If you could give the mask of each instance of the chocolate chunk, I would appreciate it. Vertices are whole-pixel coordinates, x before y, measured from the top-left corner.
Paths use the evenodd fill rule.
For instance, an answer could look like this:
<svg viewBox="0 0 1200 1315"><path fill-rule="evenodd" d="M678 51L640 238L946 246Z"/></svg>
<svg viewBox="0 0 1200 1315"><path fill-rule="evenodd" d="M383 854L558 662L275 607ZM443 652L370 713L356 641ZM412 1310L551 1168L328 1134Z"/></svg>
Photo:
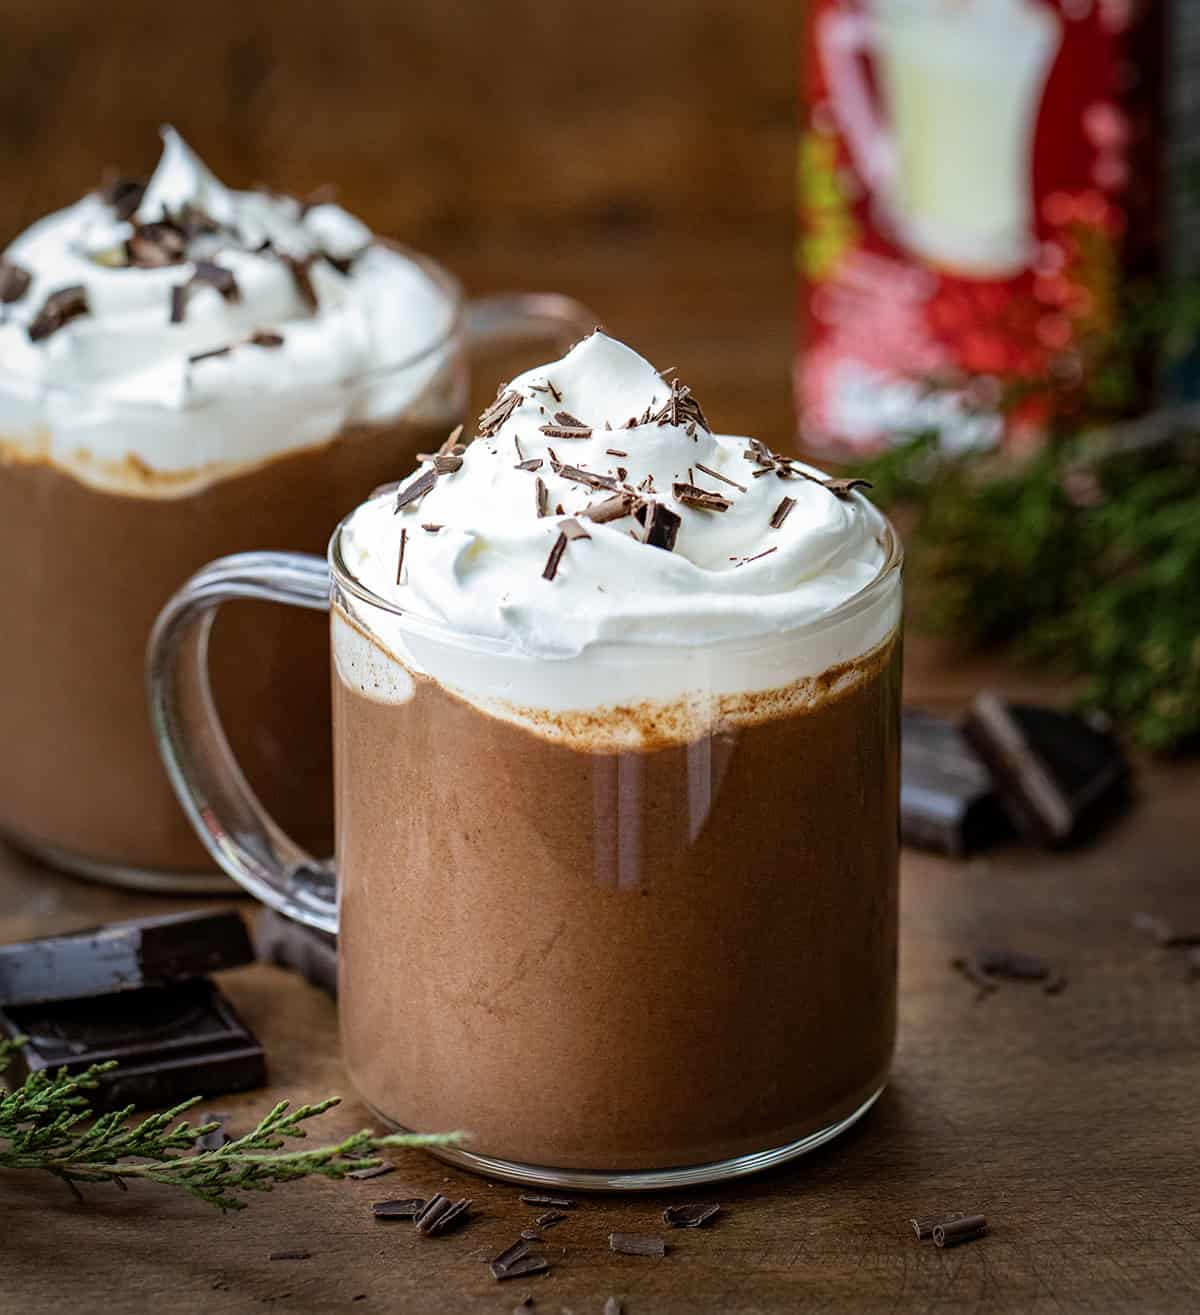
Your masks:
<svg viewBox="0 0 1200 1315"><path fill-rule="evenodd" d="M555 413L553 418L555 423L562 426L574 429L586 429L590 431L590 426L566 410L560 410Z"/></svg>
<svg viewBox="0 0 1200 1315"><path fill-rule="evenodd" d="M675 482L672 487L673 496L684 505L698 509L719 512L725 512L732 504L731 500L720 494L700 488L693 484L685 482Z"/></svg>
<svg viewBox="0 0 1200 1315"><path fill-rule="evenodd" d="M987 1219L981 1215L970 1215L935 1225L933 1229L933 1240L938 1248L958 1246L984 1235L987 1231Z"/></svg>
<svg viewBox="0 0 1200 1315"><path fill-rule="evenodd" d="M667 1247L665 1241L659 1236L618 1233L611 1233L609 1239L610 1248L613 1252L630 1255L663 1257L666 1253Z"/></svg>
<svg viewBox="0 0 1200 1315"><path fill-rule="evenodd" d="M163 221L136 225L133 235L125 242L129 264L145 268L155 268L181 263L185 257L187 242L185 234L173 224Z"/></svg>
<svg viewBox="0 0 1200 1315"><path fill-rule="evenodd" d="M528 458L516 464L514 468L525 471L536 471L540 469L543 464L543 458Z"/></svg>
<svg viewBox="0 0 1200 1315"><path fill-rule="evenodd" d="M194 266L193 282L203 283L215 289L226 302L237 303L240 299L240 290L235 277L232 271L211 261L205 260L195 260Z"/></svg>
<svg viewBox="0 0 1200 1315"><path fill-rule="evenodd" d="M516 1261L508 1267L497 1267L494 1263L490 1267L492 1275L497 1281L501 1281L548 1272L550 1267L544 1257L532 1254Z"/></svg>
<svg viewBox="0 0 1200 1315"><path fill-rule="evenodd" d="M1093 832L1128 800L1129 764L1116 738L1075 715L1042 708L1008 704L993 692L979 693L963 729L968 741L990 769L997 796L1014 826L1031 841L1053 847L1074 843Z"/></svg>
<svg viewBox="0 0 1200 1315"><path fill-rule="evenodd" d="M568 536L560 531L552 547L541 577L552 582L555 578L568 542Z"/></svg>
<svg viewBox="0 0 1200 1315"><path fill-rule="evenodd" d="M13 1006L44 1003L155 987L253 962L255 955L241 914L231 909L162 915L0 946L0 1005Z"/></svg>
<svg viewBox="0 0 1200 1315"><path fill-rule="evenodd" d="M631 514L641 501L635 495L625 492L619 492L599 502L591 504L580 512L580 516L598 524L611 522Z"/></svg>
<svg viewBox="0 0 1200 1315"><path fill-rule="evenodd" d="M102 1076L89 1100L98 1111L130 1105L140 1108L168 1107L194 1095L211 1096L261 1086L266 1077L263 1050L219 989L206 979L198 978L164 987L150 987L90 998L0 1008L0 1035L29 1038L15 1055L9 1077L16 1084L32 1073L52 1073L64 1068L73 1075L102 1060L117 1059L120 1067Z"/></svg>
<svg viewBox="0 0 1200 1315"><path fill-rule="evenodd" d="M918 1240L925 1241L932 1240L934 1228L938 1225L947 1223L961 1219L962 1215L956 1212L943 1215L924 1217L913 1217L910 1221L911 1225Z"/></svg>
<svg viewBox="0 0 1200 1315"><path fill-rule="evenodd" d="M574 1199L551 1195L526 1193L519 1196L521 1202L528 1205L552 1207L558 1209L567 1210L575 1208L576 1203Z"/></svg>
<svg viewBox="0 0 1200 1315"><path fill-rule="evenodd" d="M611 476L602 475L572 465L558 463L554 466L556 473L569 481L582 484L591 488L615 491L619 491L619 481Z"/></svg>
<svg viewBox="0 0 1200 1315"><path fill-rule="evenodd" d="M315 313L319 307L319 300L311 276L311 268L314 257L299 258L283 253L282 259L291 276L293 284L304 305L311 313Z"/></svg>
<svg viewBox="0 0 1200 1315"><path fill-rule="evenodd" d="M439 1219L454 1209L454 1203L447 1197L439 1193L427 1200L422 1208L414 1216L413 1222L418 1232L429 1234L433 1231Z"/></svg>
<svg viewBox="0 0 1200 1315"><path fill-rule="evenodd" d="M170 291L169 316L169 322L175 324L182 323L185 318L189 295L189 286L185 284L180 284L172 287Z"/></svg>
<svg viewBox="0 0 1200 1315"><path fill-rule="evenodd" d="M666 1208L663 1213L664 1222L674 1228L694 1228L701 1227L720 1212L720 1204L689 1204L673 1205Z"/></svg>
<svg viewBox="0 0 1200 1315"><path fill-rule="evenodd" d="M426 495L434 486L437 478L437 472L431 469L425 471L418 477L409 483L398 493L394 510L396 513Z"/></svg>
<svg viewBox="0 0 1200 1315"><path fill-rule="evenodd" d="M506 1270L530 1254L530 1243L524 1239L520 1239L508 1247L493 1259L490 1264L494 1273L497 1269Z"/></svg>
<svg viewBox="0 0 1200 1315"><path fill-rule="evenodd" d="M391 1164L385 1163L372 1167L350 1171L346 1176L351 1179L358 1180L368 1180L394 1172L395 1166Z"/></svg>
<svg viewBox="0 0 1200 1315"><path fill-rule="evenodd" d="M16 302L24 296L32 282L32 275L22 267L4 258L0 258L0 303L9 304Z"/></svg>
<svg viewBox="0 0 1200 1315"><path fill-rule="evenodd" d="M993 793L991 774L954 723L918 709L905 707L902 715L900 812L902 840L908 844L959 857L995 841L1012 830Z"/></svg>
<svg viewBox="0 0 1200 1315"><path fill-rule="evenodd" d="M116 218L120 221L126 221L132 218L142 201L146 188L145 182L127 177L115 176L104 184L101 191L101 200L114 209Z"/></svg>
<svg viewBox="0 0 1200 1315"><path fill-rule="evenodd" d="M421 1198L407 1198L377 1202L372 1205L372 1211L375 1218L383 1220L413 1220L418 1215L425 1205L425 1200Z"/></svg>
<svg viewBox="0 0 1200 1315"><path fill-rule="evenodd" d="M538 1217L535 1221L537 1227L544 1230L552 1227L566 1219L568 1217L566 1213L559 1211L548 1211Z"/></svg>
<svg viewBox="0 0 1200 1315"><path fill-rule="evenodd" d="M272 1251L267 1258L271 1261L298 1260L304 1260L309 1259L311 1254L308 1250L300 1249Z"/></svg>
<svg viewBox="0 0 1200 1315"><path fill-rule="evenodd" d="M772 529L780 529L795 505L795 499L785 496L776 507L770 519L769 524Z"/></svg>
<svg viewBox="0 0 1200 1315"><path fill-rule="evenodd" d="M282 347L285 341L282 335L274 331L257 331L247 340L250 344L268 349L274 349Z"/></svg>
<svg viewBox="0 0 1200 1315"><path fill-rule="evenodd" d="M635 514L645 527L642 540L645 544L670 551L674 549L681 522L681 517L661 503L651 502L646 504Z"/></svg>
<svg viewBox="0 0 1200 1315"><path fill-rule="evenodd" d="M609 448L605 450L607 455L624 458L629 456L628 451Z"/></svg>
<svg viewBox="0 0 1200 1315"><path fill-rule="evenodd" d="M450 474L458 471L463 466L463 458L460 454L450 453L443 454L439 453L434 456L433 461L434 468L437 474Z"/></svg>
<svg viewBox="0 0 1200 1315"><path fill-rule="evenodd" d="M440 1235L454 1231L467 1222L472 1202L468 1199L461 1199L453 1204L450 1209L440 1212L431 1222L427 1222L424 1227L418 1229L430 1236ZM423 1211L414 1217L414 1223L419 1218Z"/></svg>
<svg viewBox="0 0 1200 1315"><path fill-rule="evenodd" d="M27 333L31 341L40 341L52 335L74 319L89 312L87 292L83 285L73 285L58 290L48 296L35 317L28 326Z"/></svg>

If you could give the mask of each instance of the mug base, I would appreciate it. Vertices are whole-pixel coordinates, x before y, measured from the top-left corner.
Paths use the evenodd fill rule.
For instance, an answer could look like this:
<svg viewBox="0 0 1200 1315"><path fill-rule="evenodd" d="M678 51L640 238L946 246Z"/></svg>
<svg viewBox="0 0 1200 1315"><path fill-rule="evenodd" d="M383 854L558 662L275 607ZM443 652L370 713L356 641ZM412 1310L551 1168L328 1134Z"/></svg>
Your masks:
<svg viewBox="0 0 1200 1315"><path fill-rule="evenodd" d="M243 895L241 888L227 876L219 872L170 872L92 859L11 833L0 833L0 837L16 849L57 870L91 881L119 888L165 895Z"/></svg>
<svg viewBox="0 0 1200 1315"><path fill-rule="evenodd" d="M782 1164L815 1150L849 1129L870 1110L884 1090L886 1083L879 1086L860 1106L844 1118L802 1138L770 1149L724 1160L694 1165L656 1169L643 1172L561 1169L514 1162L451 1148L427 1148L427 1153L456 1167L490 1178L532 1187L615 1192L654 1191L720 1182L741 1177ZM388 1119L373 1107L374 1115L396 1132L410 1131Z"/></svg>

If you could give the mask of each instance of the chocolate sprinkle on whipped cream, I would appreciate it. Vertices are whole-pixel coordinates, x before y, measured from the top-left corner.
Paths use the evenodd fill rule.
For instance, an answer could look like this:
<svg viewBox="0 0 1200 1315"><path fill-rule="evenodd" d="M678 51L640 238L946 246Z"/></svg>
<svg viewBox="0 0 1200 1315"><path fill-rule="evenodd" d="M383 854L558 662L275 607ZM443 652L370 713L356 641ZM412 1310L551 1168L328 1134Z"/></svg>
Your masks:
<svg viewBox="0 0 1200 1315"><path fill-rule="evenodd" d="M467 633L503 640L524 654L569 658L605 641L686 646L734 637L770 636L827 614L875 579L885 561L886 522L862 496L831 497L820 472L788 460L789 496L781 503L776 480L756 481L754 471L775 472L785 463L757 440L714 434L690 389L677 380L668 382L636 352L598 330L577 344L564 358L512 379L479 419L479 440L468 444L452 477L437 473L446 465L430 459L402 485L395 499L379 498L362 505L342 530L344 559L361 584L393 605ZM403 586L394 584L400 531L407 519L442 526L437 535L407 536ZM569 463L555 449L565 432L571 438ZM612 450L607 424L621 429L622 447ZM722 492L692 482L705 477L720 481Z"/></svg>

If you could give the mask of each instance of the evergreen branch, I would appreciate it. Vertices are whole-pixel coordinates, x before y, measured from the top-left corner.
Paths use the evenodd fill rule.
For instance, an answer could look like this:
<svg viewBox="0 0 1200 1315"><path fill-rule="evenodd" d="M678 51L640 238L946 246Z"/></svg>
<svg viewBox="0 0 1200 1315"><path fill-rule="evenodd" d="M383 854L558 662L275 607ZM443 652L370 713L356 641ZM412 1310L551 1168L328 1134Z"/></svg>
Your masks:
<svg viewBox="0 0 1200 1315"><path fill-rule="evenodd" d="M279 1102L251 1131L214 1150L197 1150L197 1139L221 1126L211 1122L194 1125L179 1117L199 1102L199 1096L128 1125L133 1106L94 1116L86 1094L114 1064L94 1065L81 1075L34 1073L21 1085L0 1096L0 1170L40 1169L62 1179L79 1196L78 1183L108 1183L126 1191L130 1181L145 1180L169 1184L224 1211L245 1207L238 1194L271 1191L275 1185L315 1176L342 1180L352 1171L375 1167L382 1162L375 1153L386 1149L454 1145L460 1134L396 1134L376 1136L364 1129L334 1144L308 1149L285 1149L288 1141L307 1137L306 1124L339 1104L338 1098L292 1108L287 1100ZM24 1039L0 1040L0 1072L4 1071Z"/></svg>

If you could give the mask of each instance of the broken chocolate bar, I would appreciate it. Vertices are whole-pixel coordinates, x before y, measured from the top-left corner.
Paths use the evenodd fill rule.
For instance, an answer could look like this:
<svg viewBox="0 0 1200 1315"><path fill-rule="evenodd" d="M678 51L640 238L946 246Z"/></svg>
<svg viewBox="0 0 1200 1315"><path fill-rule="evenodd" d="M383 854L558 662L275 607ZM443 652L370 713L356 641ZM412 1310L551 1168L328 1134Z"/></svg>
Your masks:
<svg viewBox="0 0 1200 1315"><path fill-rule="evenodd" d="M336 998L337 990L337 939L334 935L306 926L270 909L262 909L257 917L256 948L261 959L296 972L308 982Z"/></svg>
<svg viewBox="0 0 1200 1315"><path fill-rule="evenodd" d="M28 1038L15 1053L7 1079L16 1083L35 1072L82 1072L94 1064L116 1059L119 1067L103 1075L88 1100L97 1111L133 1105L142 1109L172 1105L196 1094L207 1096L249 1089L261 1085L267 1078L263 1050L220 990L206 979L198 978L165 987L151 987L86 999L0 1008L0 1036Z"/></svg>
<svg viewBox="0 0 1200 1315"><path fill-rule="evenodd" d="M915 708L905 708L902 717L901 748L901 837L905 843L958 857L989 844L1011 830L994 794L990 772L970 746L962 732L952 722Z"/></svg>
<svg viewBox="0 0 1200 1315"><path fill-rule="evenodd" d="M234 909L157 916L18 943L0 946L0 1006L22 1006L154 987L253 962L254 954L242 917Z"/></svg>
<svg viewBox="0 0 1200 1315"><path fill-rule="evenodd" d="M1029 840L1054 848L1081 840L1117 813L1128 799L1130 766L1115 736L1078 716L1045 708L1009 704L993 692L979 693L963 728L968 741L990 769L997 796L1014 826Z"/></svg>

